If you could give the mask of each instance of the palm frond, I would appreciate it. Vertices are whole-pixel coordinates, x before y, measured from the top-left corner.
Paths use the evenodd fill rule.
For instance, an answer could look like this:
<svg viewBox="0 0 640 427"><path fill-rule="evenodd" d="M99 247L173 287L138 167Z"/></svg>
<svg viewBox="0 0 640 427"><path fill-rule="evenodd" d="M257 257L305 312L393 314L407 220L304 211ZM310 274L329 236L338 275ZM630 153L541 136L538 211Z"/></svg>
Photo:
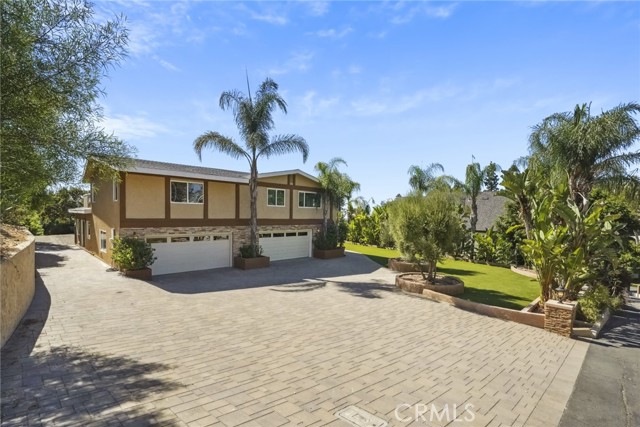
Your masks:
<svg viewBox="0 0 640 427"><path fill-rule="evenodd" d="M230 138L220 134L219 132L211 131L201 135L194 140L193 147L200 160L202 160L202 150L205 148L210 148L221 152L228 155L233 158L237 159L243 156L250 160L250 155Z"/></svg>
<svg viewBox="0 0 640 427"><path fill-rule="evenodd" d="M305 139L297 135L288 134L284 135L279 135L272 138L270 142L259 149L256 157L264 156L264 157L268 158L274 155L289 154L297 151L301 153L303 157L303 161L306 162L309 152L309 147Z"/></svg>

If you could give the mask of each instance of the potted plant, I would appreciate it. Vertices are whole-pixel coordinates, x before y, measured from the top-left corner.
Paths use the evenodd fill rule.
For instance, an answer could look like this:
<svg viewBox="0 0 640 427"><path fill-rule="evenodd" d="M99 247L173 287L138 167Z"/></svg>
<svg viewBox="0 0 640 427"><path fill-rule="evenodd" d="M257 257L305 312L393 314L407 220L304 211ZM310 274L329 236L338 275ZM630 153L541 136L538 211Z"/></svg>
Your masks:
<svg viewBox="0 0 640 427"><path fill-rule="evenodd" d="M344 241L346 237L346 233L338 233L338 227L334 224L328 224L326 228L326 232L321 231L314 237L314 246L313 255L315 258L326 259L331 259L345 256L344 251Z"/></svg>
<svg viewBox="0 0 640 427"><path fill-rule="evenodd" d="M239 247L239 256L234 257L234 267L245 270L268 267L270 264L270 258L262 255L263 250L260 245L253 246L249 244Z"/></svg>
<svg viewBox="0 0 640 427"><path fill-rule="evenodd" d="M152 271L149 267L157 259L154 255L154 250L149 243L142 239L134 237L115 238L113 244L112 259L115 264L125 276L145 280L150 280L152 276Z"/></svg>

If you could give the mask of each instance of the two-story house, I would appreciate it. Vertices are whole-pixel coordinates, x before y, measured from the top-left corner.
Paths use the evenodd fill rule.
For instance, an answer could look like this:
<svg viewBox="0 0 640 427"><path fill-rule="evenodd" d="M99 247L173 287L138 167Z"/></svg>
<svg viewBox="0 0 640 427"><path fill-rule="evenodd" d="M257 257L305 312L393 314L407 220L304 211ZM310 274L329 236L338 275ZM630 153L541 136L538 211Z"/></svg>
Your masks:
<svg viewBox="0 0 640 427"><path fill-rule="evenodd" d="M240 247L248 243L250 210L249 173L136 159L125 169L119 171L120 182L96 182L91 175L91 161L85 169L84 181L91 184L90 197L84 207L70 210L75 217L76 243L111 264L112 239L119 236L136 236L149 242L155 250L156 260L152 267L154 275L232 266L232 258L237 255ZM321 189L317 178L298 169L259 174L257 203L259 243L272 261L312 256L312 237L318 232L322 224ZM330 217L334 217L334 211L330 208Z"/></svg>

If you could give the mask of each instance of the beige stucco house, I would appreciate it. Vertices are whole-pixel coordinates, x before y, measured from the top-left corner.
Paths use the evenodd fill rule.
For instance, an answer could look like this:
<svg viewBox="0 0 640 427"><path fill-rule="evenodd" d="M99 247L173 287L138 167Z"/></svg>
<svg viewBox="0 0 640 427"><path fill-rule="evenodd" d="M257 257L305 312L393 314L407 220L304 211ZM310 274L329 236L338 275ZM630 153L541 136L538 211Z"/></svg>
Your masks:
<svg viewBox="0 0 640 427"><path fill-rule="evenodd" d="M154 275L232 266L232 260L241 246L248 243L249 235L250 202L248 182L250 173L135 159L127 169L119 170L120 182L95 182L90 173L90 161L83 179L92 185L84 207L69 210L75 217L76 243L111 264L112 239L119 236L137 236L144 239L154 247L157 259L152 267ZM312 237L319 231L322 223L322 210L320 198L320 185L315 177L297 169L259 174L257 206L260 244L271 261L312 256ZM335 216L331 208L330 215Z"/></svg>

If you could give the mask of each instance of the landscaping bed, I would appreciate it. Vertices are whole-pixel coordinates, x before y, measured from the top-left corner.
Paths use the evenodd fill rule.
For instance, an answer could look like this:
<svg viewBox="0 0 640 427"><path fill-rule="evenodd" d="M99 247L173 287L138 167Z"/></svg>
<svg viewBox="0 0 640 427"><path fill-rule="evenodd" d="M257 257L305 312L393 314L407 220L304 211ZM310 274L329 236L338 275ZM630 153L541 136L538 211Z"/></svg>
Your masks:
<svg viewBox="0 0 640 427"><path fill-rule="evenodd" d="M464 293L464 283L460 279L451 276L437 275L434 281L428 281L424 279L420 273L406 273L396 276L396 285L407 292L422 294L425 289L448 295L460 295Z"/></svg>

